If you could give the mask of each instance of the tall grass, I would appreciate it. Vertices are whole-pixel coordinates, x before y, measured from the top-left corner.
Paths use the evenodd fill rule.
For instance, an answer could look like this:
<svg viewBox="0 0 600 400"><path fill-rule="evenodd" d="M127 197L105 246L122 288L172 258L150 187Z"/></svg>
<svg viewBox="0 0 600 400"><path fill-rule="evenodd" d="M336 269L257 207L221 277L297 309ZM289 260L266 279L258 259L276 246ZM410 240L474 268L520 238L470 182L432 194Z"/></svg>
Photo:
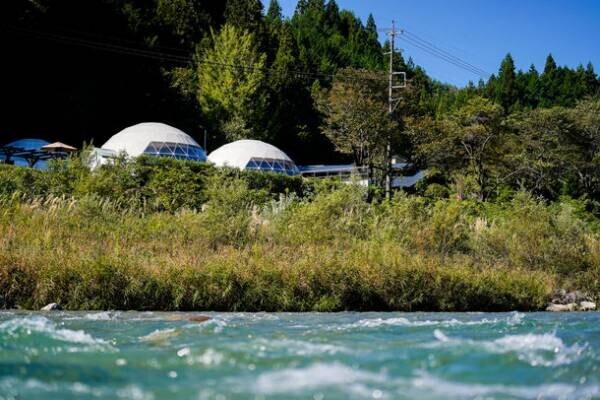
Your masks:
<svg viewBox="0 0 600 400"><path fill-rule="evenodd" d="M16 168L0 169L0 181L13 185L0 187L0 307L36 308L52 301L71 309L234 310L260 311L417 310L533 310L543 308L555 288L582 289L598 298L600 283L600 239L597 219L572 199L549 205L524 193L516 193L511 200L499 204L449 199L438 200L398 194L391 202L366 202L366 195L360 187L313 184L266 174L247 175L234 171L218 171L183 163L153 165L153 160L92 173L67 163L45 173ZM56 180L65 185L59 194ZM64 180L63 174L71 174L71 180Z"/></svg>

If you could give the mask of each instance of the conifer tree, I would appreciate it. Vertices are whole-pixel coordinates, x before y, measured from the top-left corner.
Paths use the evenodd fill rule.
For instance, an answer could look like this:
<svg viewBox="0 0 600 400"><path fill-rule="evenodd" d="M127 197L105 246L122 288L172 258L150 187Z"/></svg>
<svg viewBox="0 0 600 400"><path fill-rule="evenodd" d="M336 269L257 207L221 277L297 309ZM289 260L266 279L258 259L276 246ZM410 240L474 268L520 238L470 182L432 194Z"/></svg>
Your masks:
<svg viewBox="0 0 600 400"><path fill-rule="evenodd" d="M264 19L266 28L266 49L268 64L271 64L275 58L280 38L280 32L283 20L282 10L278 0L271 0L268 9L267 13Z"/></svg>
<svg viewBox="0 0 600 400"><path fill-rule="evenodd" d="M279 0L271 0L265 17L265 21L268 26L275 26L279 27L281 24L283 16L282 15L282 9L278 1Z"/></svg>
<svg viewBox="0 0 600 400"><path fill-rule="evenodd" d="M600 82L599 82L593 66L591 62L588 62L585 70L584 77L586 87L586 91L588 95L592 96L596 95L600 86Z"/></svg>
<svg viewBox="0 0 600 400"><path fill-rule="evenodd" d="M552 55L553 54L549 54L546 59L543 74L546 75L552 75L557 69L557 65Z"/></svg>
<svg viewBox="0 0 600 400"><path fill-rule="evenodd" d="M369 14L368 19L367 17L366 30L367 32L374 37L377 38L377 29L376 24L374 18L372 14Z"/></svg>
<svg viewBox="0 0 600 400"><path fill-rule="evenodd" d="M549 107L557 104L558 89L561 85L558 74L558 68L553 56L549 54L546 60L543 73L541 77L540 88L540 106L545 107Z"/></svg>
<svg viewBox="0 0 600 400"><path fill-rule="evenodd" d="M517 97L516 78L514 60L509 52L504 59L501 64L498 76L496 95L496 101L500 103L506 112L508 112L513 104L517 101Z"/></svg>
<svg viewBox="0 0 600 400"><path fill-rule="evenodd" d="M325 18L328 28L335 30L339 30L340 18L340 10L335 0L330 0L325 7ZM312 6L316 9L320 9L320 4L316 4Z"/></svg>
<svg viewBox="0 0 600 400"><path fill-rule="evenodd" d="M245 30L259 36L262 32L263 14L262 16L263 8L261 0L228 0L225 11L225 18L227 23L242 30Z"/></svg>
<svg viewBox="0 0 600 400"><path fill-rule="evenodd" d="M302 15L307 10L308 6L308 0L298 0L295 11L295 14L300 15Z"/></svg>
<svg viewBox="0 0 600 400"><path fill-rule="evenodd" d="M536 108L539 102L539 74L535 66L532 63L525 77L524 97L524 101L525 105L529 108Z"/></svg>

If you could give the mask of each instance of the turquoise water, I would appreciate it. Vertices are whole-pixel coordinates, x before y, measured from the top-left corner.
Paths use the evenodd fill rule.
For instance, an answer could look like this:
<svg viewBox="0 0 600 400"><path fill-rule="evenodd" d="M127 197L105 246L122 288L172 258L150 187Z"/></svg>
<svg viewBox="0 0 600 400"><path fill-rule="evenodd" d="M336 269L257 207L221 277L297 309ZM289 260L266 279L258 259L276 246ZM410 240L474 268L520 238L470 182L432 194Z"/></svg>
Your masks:
<svg viewBox="0 0 600 400"><path fill-rule="evenodd" d="M283 314L205 313L213 319L201 323L189 321L188 316L201 314L116 312L86 313L82 312L30 313L0 311L0 399L312 399L600 399L600 313L551 314L547 313L335 313Z"/></svg>

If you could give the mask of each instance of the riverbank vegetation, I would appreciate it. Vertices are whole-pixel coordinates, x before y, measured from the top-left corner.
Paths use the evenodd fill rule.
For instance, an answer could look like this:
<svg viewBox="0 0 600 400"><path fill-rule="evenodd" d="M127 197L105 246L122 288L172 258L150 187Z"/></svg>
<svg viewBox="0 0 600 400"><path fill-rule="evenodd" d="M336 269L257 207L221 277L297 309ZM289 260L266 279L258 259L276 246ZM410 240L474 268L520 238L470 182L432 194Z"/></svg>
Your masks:
<svg viewBox="0 0 600 400"><path fill-rule="evenodd" d="M555 288L581 289L597 297L600 277L600 223L585 201L562 198L552 204L519 190L506 195L502 200L482 202L476 199L438 198L397 193L393 200L368 200L362 187L323 181L308 181L276 175L215 169L205 164L148 158L89 172L77 159L54 163L47 172L6 166L0 168L0 306L36 308L52 301L71 309L230 310L258 311L417 310L536 310L544 307Z"/></svg>

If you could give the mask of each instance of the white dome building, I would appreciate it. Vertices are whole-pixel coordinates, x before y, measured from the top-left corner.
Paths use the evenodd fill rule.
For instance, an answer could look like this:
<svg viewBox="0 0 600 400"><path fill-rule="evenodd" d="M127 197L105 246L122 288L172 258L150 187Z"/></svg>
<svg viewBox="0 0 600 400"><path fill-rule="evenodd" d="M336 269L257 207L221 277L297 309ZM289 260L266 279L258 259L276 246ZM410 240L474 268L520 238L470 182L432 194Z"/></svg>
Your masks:
<svg viewBox="0 0 600 400"><path fill-rule="evenodd" d="M136 157L143 154L168 157L187 160L202 161L206 161L206 154L200 145L188 135L182 131L171 126L161 123L141 123L124 129L110 138L101 148L104 151L117 154L123 152L132 157Z"/></svg>
<svg viewBox="0 0 600 400"><path fill-rule="evenodd" d="M267 171L294 175L299 173L298 169L294 162L282 151L276 147L267 143L256 140L239 140L220 147L209 154L208 160L218 167L230 167L242 169Z"/></svg>

